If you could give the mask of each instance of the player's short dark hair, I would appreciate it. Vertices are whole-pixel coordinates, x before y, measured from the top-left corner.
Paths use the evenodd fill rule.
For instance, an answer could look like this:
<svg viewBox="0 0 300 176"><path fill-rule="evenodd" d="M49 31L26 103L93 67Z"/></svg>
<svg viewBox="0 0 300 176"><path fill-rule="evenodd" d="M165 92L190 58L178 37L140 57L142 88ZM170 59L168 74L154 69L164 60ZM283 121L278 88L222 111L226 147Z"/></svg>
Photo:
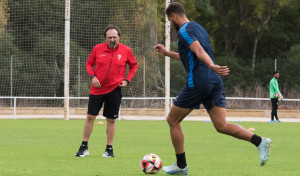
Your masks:
<svg viewBox="0 0 300 176"><path fill-rule="evenodd" d="M169 18L172 14L176 13L174 14L182 15L186 15L185 9L181 3L177 2L173 2L171 3L170 3L166 10L166 14Z"/></svg>
<svg viewBox="0 0 300 176"><path fill-rule="evenodd" d="M121 31L119 27L114 25L110 25L105 29L104 34L104 38L106 38L106 34L108 30L113 29L115 29L117 31L119 38L121 35Z"/></svg>
<svg viewBox="0 0 300 176"><path fill-rule="evenodd" d="M276 70L272 72L272 75L276 75L274 74L278 73L280 72Z"/></svg>

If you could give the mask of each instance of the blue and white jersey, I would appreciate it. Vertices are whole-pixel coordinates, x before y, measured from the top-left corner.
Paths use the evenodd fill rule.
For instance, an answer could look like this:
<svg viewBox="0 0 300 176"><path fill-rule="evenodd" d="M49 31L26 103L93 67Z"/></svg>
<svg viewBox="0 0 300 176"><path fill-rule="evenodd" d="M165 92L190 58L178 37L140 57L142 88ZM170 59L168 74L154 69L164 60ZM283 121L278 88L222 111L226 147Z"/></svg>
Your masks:
<svg viewBox="0 0 300 176"><path fill-rule="evenodd" d="M200 85L207 84L222 82L222 80L220 76L205 65L201 60L197 58L196 54L191 51L189 47L192 42L198 41L203 48L213 61L214 63L213 55L209 38L207 31L199 24L195 22L187 22L180 28L177 34L178 36L178 49L180 56L182 62L185 68L187 74L187 78L186 87L195 87Z"/></svg>

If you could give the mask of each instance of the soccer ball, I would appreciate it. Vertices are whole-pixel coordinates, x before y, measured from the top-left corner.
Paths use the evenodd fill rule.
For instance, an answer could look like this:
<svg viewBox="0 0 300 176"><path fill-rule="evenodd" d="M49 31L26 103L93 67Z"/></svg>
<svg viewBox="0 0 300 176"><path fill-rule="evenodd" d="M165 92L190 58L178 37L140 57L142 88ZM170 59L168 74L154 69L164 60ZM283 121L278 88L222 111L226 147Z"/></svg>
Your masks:
<svg viewBox="0 0 300 176"><path fill-rule="evenodd" d="M162 166L162 162L158 155L154 154L146 154L142 159L140 164L142 169L145 174L154 174L158 173Z"/></svg>

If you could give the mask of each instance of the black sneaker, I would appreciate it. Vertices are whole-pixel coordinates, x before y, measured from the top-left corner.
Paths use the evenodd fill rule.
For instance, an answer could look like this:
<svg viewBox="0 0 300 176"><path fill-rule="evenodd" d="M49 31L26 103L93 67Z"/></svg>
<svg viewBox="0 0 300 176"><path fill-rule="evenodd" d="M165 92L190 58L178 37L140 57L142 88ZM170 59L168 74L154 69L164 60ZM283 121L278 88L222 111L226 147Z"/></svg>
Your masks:
<svg viewBox="0 0 300 176"><path fill-rule="evenodd" d="M75 156L80 157L84 157L89 155L88 147L85 145L81 145L78 151L75 155Z"/></svg>
<svg viewBox="0 0 300 176"><path fill-rule="evenodd" d="M103 157L115 157L113 153L113 149L111 148L107 149L106 149L102 156Z"/></svg>

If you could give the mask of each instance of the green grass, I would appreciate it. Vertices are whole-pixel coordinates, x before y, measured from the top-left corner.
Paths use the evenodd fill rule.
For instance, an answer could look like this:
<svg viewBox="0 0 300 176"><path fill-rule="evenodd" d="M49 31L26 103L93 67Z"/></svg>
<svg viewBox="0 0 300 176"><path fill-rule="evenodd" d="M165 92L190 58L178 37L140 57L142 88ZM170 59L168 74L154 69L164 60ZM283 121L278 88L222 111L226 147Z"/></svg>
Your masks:
<svg viewBox="0 0 300 176"><path fill-rule="evenodd" d="M0 176L45 176L49 175L58 176L74 176L78 175L91 176L125 176L146 175L141 171L139 163L144 154L150 153L154 153L160 156L164 165L169 165L176 160L169 135L169 129L166 121L117 121L117 127L114 145L115 158L105 158L101 157L106 145L105 125L95 124L93 132L89 142L89 148L90 156L83 158L79 158L74 156L78 149L82 138L83 120L0 120ZM241 141L231 137L217 133L213 128L212 123L184 121L182 125L185 135L185 146L190 175L197 176L271 176L289 176L300 175L300 123L277 123L245 122L239 123L247 129L251 127L255 128L258 135L271 137L272 143L270 159L266 166L262 167L259 164L259 154L257 149L250 143L245 141ZM157 175L166 175L162 170Z"/></svg>

